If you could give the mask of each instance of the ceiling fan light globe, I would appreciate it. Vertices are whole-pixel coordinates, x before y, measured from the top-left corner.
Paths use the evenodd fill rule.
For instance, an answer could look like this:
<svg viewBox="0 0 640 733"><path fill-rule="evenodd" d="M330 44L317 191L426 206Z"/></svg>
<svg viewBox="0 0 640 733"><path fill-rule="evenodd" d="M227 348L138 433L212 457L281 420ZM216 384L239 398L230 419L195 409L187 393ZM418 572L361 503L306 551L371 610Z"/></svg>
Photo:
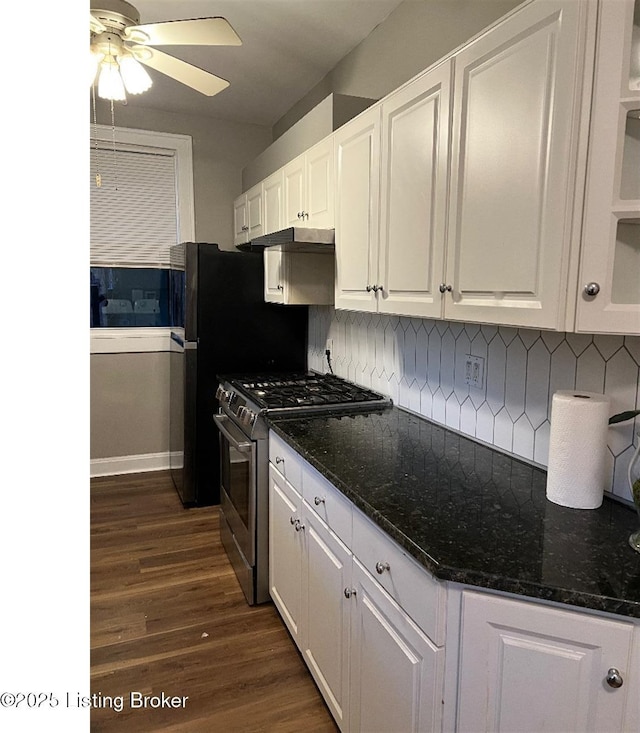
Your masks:
<svg viewBox="0 0 640 733"><path fill-rule="evenodd" d="M98 70L100 64L104 58L104 54L92 48L90 51L90 85L94 85L95 80Z"/></svg>
<svg viewBox="0 0 640 733"><path fill-rule="evenodd" d="M129 53L120 57L120 73L127 92L131 94L139 94L148 90L152 85L152 80L150 76L141 64Z"/></svg>
<svg viewBox="0 0 640 733"><path fill-rule="evenodd" d="M126 100L125 88L120 74L118 66L115 60L107 58L101 63L98 84L98 96L104 99L118 101Z"/></svg>

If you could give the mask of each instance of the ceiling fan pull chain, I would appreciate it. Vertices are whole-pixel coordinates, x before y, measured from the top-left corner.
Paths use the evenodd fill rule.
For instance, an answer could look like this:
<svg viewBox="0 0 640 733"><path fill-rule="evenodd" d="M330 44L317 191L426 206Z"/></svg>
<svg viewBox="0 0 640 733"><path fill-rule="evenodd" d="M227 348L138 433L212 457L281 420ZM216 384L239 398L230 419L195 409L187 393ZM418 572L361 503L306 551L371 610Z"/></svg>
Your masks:
<svg viewBox="0 0 640 733"><path fill-rule="evenodd" d="M112 137L113 162L114 174L114 187L117 192L118 189L117 166L116 144L115 141L115 124L114 103L113 98L110 102L111 117Z"/></svg>
<svg viewBox="0 0 640 733"><path fill-rule="evenodd" d="M102 183L102 177L100 172L99 159L99 152L97 126L96 106L95 91L95 84L92 84L91 90L92 90L93 125L94 129L94 145L95 151L94 160L96 172L95 177L96 187L101 187Z"/></svg>

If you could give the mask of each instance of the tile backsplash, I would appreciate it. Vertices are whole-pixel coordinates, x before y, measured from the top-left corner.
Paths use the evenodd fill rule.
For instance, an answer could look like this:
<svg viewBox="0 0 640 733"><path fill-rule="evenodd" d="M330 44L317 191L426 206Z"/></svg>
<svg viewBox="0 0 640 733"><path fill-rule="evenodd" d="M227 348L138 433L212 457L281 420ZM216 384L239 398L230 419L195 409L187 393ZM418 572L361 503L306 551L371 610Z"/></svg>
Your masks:
<svg viewBox="0 0 640 733"><path fill-rule="evenodd" d="M315 306L309 308L309 368L326 372L325 346L327 339L332 339L331 361L334 374L389 395L397 405L540 465L547 466L552 395L559 389L577 389L608 394L611 400L611 414L640 408L640 337L575 334L392 316L336 310L329 306ZM625 500L631 500L626 473L640 426L640 419L609 427L608 452L610 483L606 490ZM470 386L466 381L468 354L479 357L484 372L481 386Z"/></svg>

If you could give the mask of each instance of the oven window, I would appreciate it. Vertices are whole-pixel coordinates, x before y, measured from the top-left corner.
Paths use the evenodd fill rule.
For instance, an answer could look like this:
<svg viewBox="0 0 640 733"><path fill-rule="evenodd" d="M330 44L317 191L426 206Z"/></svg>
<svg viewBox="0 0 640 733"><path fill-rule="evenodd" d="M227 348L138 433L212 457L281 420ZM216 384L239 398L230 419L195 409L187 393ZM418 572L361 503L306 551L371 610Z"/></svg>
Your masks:
<svg viewBox="0 0 640 733"><path fill-rule="evenodd" d="M249 524L250 469L251 452L241 452L232 446L222 434L220 438L223 444L222 457L222 485L238 514L244 526L248 528Z"/></svg>

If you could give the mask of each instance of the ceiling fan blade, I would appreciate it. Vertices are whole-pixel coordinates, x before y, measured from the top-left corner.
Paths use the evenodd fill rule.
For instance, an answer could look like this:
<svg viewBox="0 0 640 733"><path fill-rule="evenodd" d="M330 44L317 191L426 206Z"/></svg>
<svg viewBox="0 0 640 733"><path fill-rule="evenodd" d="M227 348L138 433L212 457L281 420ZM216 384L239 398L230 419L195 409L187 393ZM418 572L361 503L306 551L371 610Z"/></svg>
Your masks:
<svg viewBox="0 0 640 733"><path fill-rule="evenodd" d="M140 62L190 87L207 96L213 96L229 86L229 82L213 74L158 50L145 47L134 46L130 49Z"/></svg>
<svg viewBox="0 0 640 733"><path fill-rule="evenodd" d="M241 45L242 41L225 18L221 17L184 20L180 20L132 26L125 29L125 37L137 43L156 45ZM144 40L145 35L148 39Z"/></svg>
<svg viewBox="0 0 640 733"><path fill-rule="evenodd" d="M99 20L94 16L90 14L90 32L98 34L106 31L106 26Z"/></svg>

